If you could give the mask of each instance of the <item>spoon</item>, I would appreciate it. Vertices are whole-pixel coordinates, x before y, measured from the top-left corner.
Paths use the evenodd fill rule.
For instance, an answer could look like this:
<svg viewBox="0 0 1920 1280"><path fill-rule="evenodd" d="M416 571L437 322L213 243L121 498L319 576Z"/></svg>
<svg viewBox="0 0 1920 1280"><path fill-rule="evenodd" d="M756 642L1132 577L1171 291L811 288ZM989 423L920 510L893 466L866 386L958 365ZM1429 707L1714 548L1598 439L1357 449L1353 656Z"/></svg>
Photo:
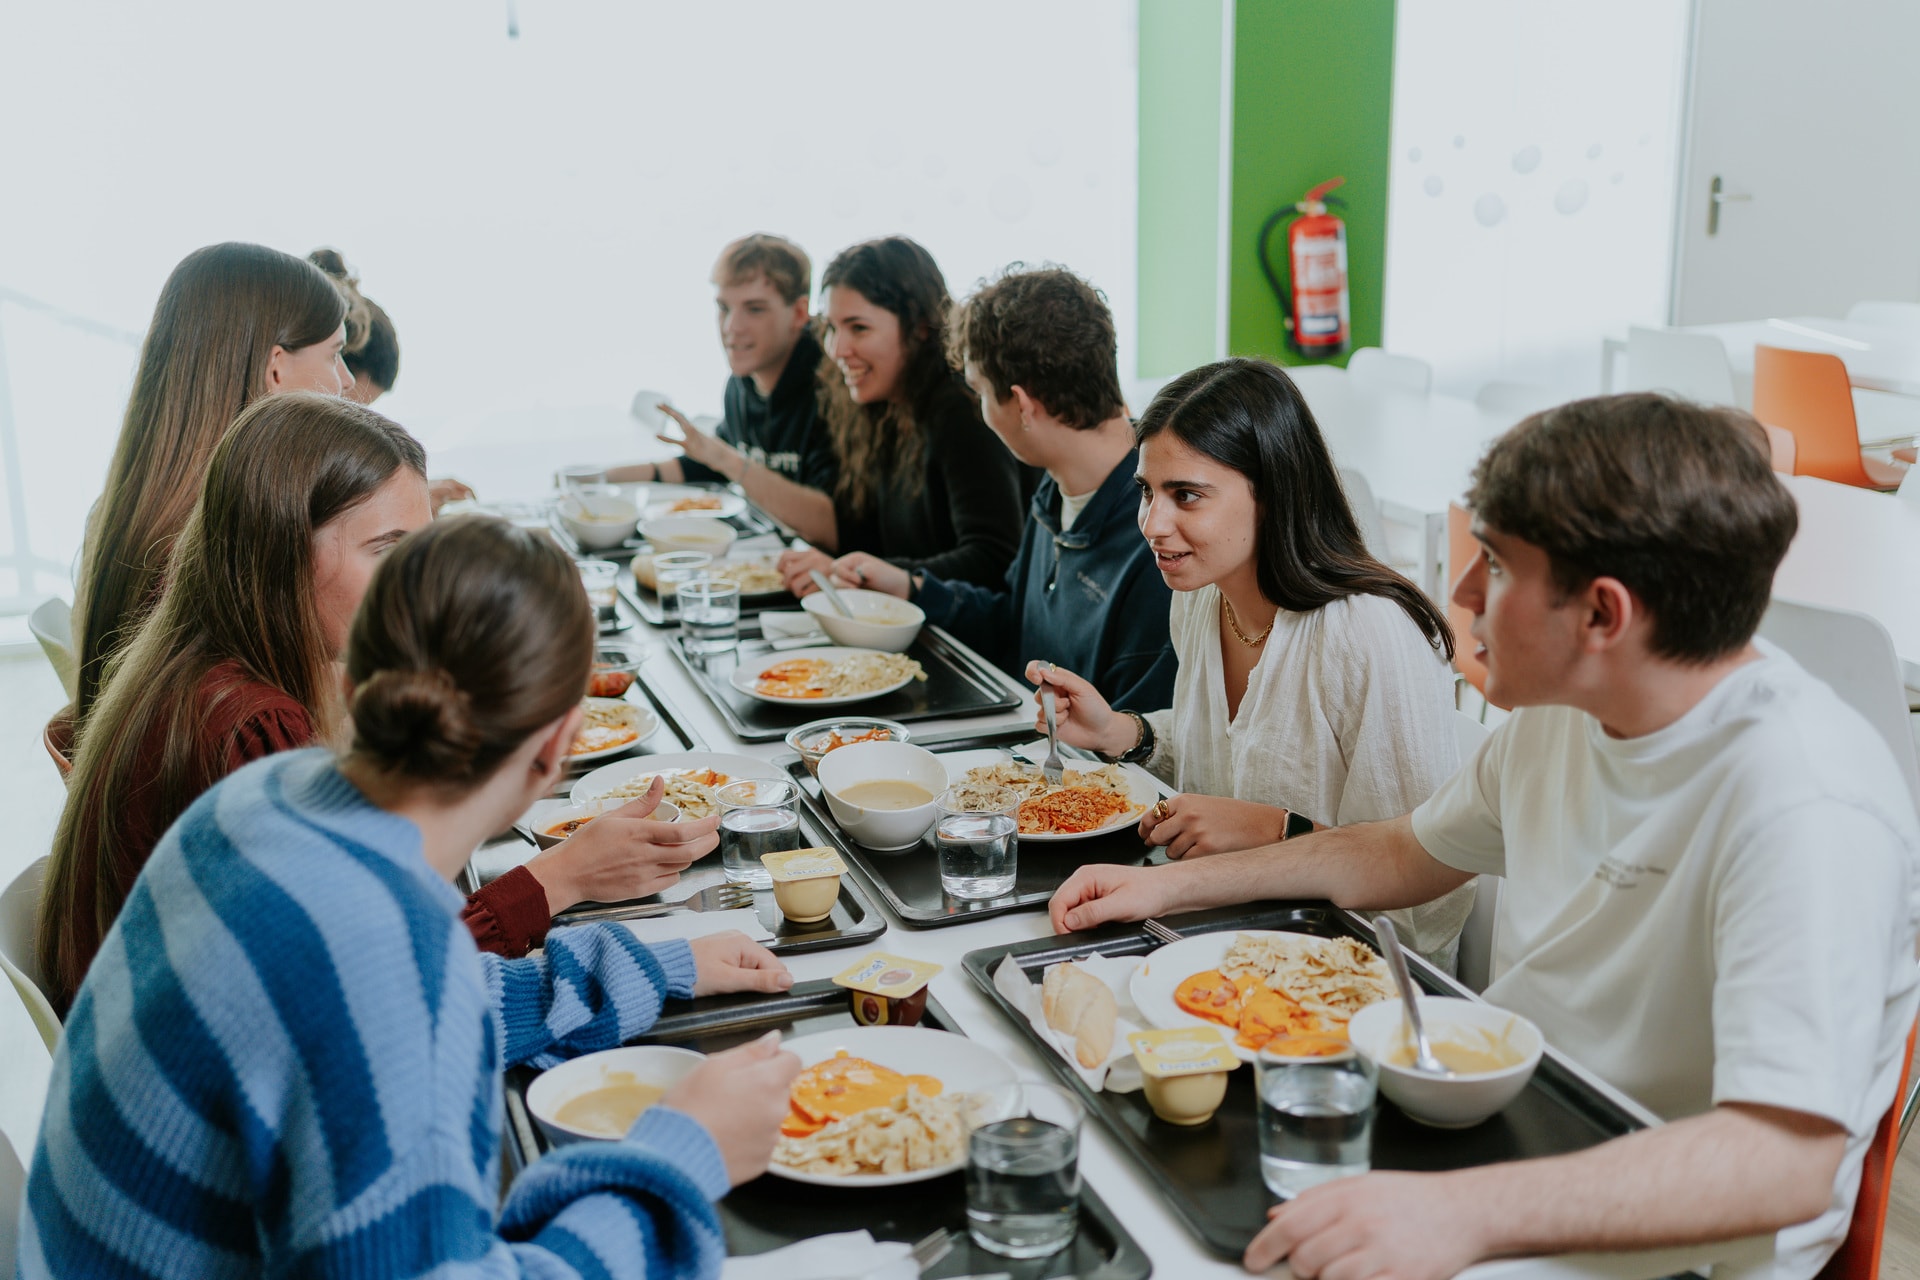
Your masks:
<svg viewBox="0 0 1920 1280"><path fill-rule="evenodd" d="M837 611L846 618L852 619L856 616L824 573L816 569L809 571L809 576L815 584L826 596Z"/></svg>
<svg viewBox="0 0 1920 1280"><path fill-rule="evenodd" d="M1404 1015L1416 1050L1414 1066L1422 1072L1444 1076L1452 1074L1433 1052L1424 1030L1417 1004L1416 994L1394 926L1386 915L1376 915L1373 922L1384 956L1401 995Z"/></svg>

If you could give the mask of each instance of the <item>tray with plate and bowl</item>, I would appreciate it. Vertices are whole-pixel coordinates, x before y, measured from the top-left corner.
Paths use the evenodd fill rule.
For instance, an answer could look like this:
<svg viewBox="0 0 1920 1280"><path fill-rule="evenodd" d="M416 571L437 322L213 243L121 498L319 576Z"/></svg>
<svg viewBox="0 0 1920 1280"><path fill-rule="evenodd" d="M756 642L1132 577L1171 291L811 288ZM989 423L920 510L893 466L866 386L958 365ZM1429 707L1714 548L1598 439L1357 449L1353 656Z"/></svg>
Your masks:
<svg viewBox="0 0 1920 1280"><path fill-rule="evenodd" d="M902 653L825 645L799 649L776 648L768 640L742 638L735 652L707 657L688 654L684 636L673 636L670 646L735 737L748 742L772 742L835 707L859 708L857 713L903 723L999 714L1020 709L1026 702L991 665L957 645L938 628L926 627Z"/></svg>
<svg viewBox="0 0 1920 1280"><path fill-rule="evenodd" d="M781 550L756 544L755 549L729 547L706 572L712 578L733 582L741 588L740 609L742 619L756 617L764 611L793 608L795 602L776 566ZM650 545L641 547L632 554L631 572L623 576L618 587L625 602L645 621L656 627L676 627L678 619L662 600L654 570L654 548Z"/></svg>
<svg viewBox="0 0 1920 1280"><path fill-rule="evenodd" d="M506 1072L507 1159L516 1177L557 1144L617 1132L631 1110L659 1096L707 1054L734 1048L775 1029L808 1068L790 1092L788 1134L776 1155L792 1161L732 1190L717 1204L729 1255L754 1255L825 1234L866 1229L878 1240L914 1242L943 1229L953 1234L954 1249L921 1273L929 1279L1009 1273L1009 1262L975 1246L967 1235L964 1129L951 1130L952 1112L991 1105L997 1090L1016 1079L1012 1064L958 1032L958 1024L937 1000L927 997L913 1026L861 1025L854 1014L857 993L825 980L799 983L780 995L732 995L668 1002L658 1022L629 1048L585 1056L542 1073L520 1066ZM843 1053L880 1069L862 1072L861 1083L880 1108L914 1112L897 1120L901 1126L939 1124L940 1132L913 1158L891 1157L911 1167L890 1174L847 1164L819 1106L829 1089L843 1108L845 1095L836 1089ZM1083 1178L1075 1239L1052 1257L1013 1264L1024 1280L1077 1276L1087 1280L1147 1280L1151 1260ZM930 1079L940 1081L931 1103L921 1091ZM916 1102L904 1094L907 1083L916 1084ZM864 1111L846 1118L857 1127Z"/></svg>
<svg viewBox="0 0 1920 1280"><path fill-rule="evenodd" d="M946 787L970 782L1013 783L1045 813L1050 790L1024 754L1032 745L1032 731L1024 728L965 738L950 738L924 746L889 738L848 744L843 737L869 731L882 721L824 720L796 731L787 744L821 745L818 736L842 724L843 746L812 758L800 753L777 761L796 784L811 822L909 927L939 927L1012 911L1040 909L1075 869L1095 862L1138 866L1165 862L1163 851L1147 845L1136 832L1139 815L1165 792L1157 780L1136 766L1102 766L1086 761L1071 761L1065 783L1095 782L1113 799L1079 831L1022 831L1017 838L1015 883L1011 894L982 901L956 899L943 889L933 831L935 799ZM926 793L926 803L898 809L870 809L845 795L848 789L870 782L906 782ZM1022 825L1032 825L1032 808L1023 800Z"/></svg>
<svg viewBox="0 0 1920 1280"><path fill-rule="evenodd" d="M1378 1063L1379 1091L1371 1126L1371 1168L1381 1170L1440 1171L1579 1151L1645 1126L1647 1118L1542 1043L1531 1022L1486 1003L1414 954L1407 957L1429 1037L1482 1041L1501 1050L1498 1067L1437 1078L1395 1064L1402 1048L1398 998L1377 999L1391 991L1372 928L1360 917L1326 903L1263 902L1173 916L1159 922L1180 939L1164 943L1137 924L1113 924L1091 931L986 948L965 955L967 975L1035 1049L1061 1083L1076 1093L1199 1241L1222 1258L1238 1260L1278 1199L1263 1179L1253 1044L1287 1034L1333 1056L1357 1052ZM1066 1056L1081 1043L1036 1022L1048 974L1069 962L1088 962L1083 971L1119 988L1117 1027L1139 1025L1148 1043L1173 1033L1220 1046L1225 1088L1196 1113L1161 1119L1147 1090L1096 1087L1085 1070L1097 1061ZM1107 1064L1141 1060L1137 1035L1132 1053L1124 1042L1107 1045ZM1123 1042L1110 1020L1105 1035Z"/></svg>

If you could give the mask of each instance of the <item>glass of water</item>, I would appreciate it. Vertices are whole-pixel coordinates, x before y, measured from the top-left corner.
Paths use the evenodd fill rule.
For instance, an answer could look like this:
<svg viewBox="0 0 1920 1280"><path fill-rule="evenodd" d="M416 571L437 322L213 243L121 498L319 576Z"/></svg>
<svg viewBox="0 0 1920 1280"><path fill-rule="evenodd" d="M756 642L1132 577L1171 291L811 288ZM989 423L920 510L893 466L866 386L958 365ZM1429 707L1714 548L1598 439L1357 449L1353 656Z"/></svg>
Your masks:
<svg viewBox="0 0 1920 1280"><path fill-rule="evenodd" d="M1005 896L1014 890L1017 868L1017 823L1018 793L1006 787L971 785L951 787L938 798L935 836L943 891L955 898L972 902Z"/></svg>
<svg viewBox="0 0 1920 1280"><path fill-rule="evenodd" d="M1055 1253L1070 1243L1076 1232L1080 1179L1077 1166L1079 1134L1085 1111L1076 1096L1059 1087L1042 1084L1016 1084L992 1098L1011 1105L994 1111L1009 1117L979 1126L970 1131L967 1177L967 1212L970 1236L982 1249L1011 1258L1036 1258Z"/></svg>
<svg viewBox="0 0 1920 1280"><path fill-rule="evenodd" d="M729 784L716 792L722 810L719 837L723 873L728 881L760 890L772 888L771 877L761 860L765 854L803 847L795 807L797 789L791 782L776 780L740 780Z"/></svg>
<svg viewBox="0 0 1920 1280"><path fill-rule="evenodd" d="M615 608L616 586L621 568L614 562L597 559L584 559L576 562L590 604L603 614L611 612Z"/></svg>
<svg viewBox="0 0 1920 1280"><path fill-rule="evenodd" d="M1283 1200L1321 1183L1370 1171L1370 1144L1377 1075L1373 1063L1340 1038L1309 1033L1274 1038L1256 1059L1259 1134L1263 1182Z"/></svg>
<svg viewBox="0 0 1920 1280"><path fill-rule="evenodd" d="M676 590L684 648L690 656L709 657L734 651L737 647L740 609L739 587L731 582L705 579L682 583Z"/></svg>
<svg viewBox="0 0 1920 1280"><path fill-rule="evenodd" d="M654 556L654 568L658 596L664 615L677 613L677 589L683 583L707 579L713 558L710 554L699 552L671 552Z"/></svg>

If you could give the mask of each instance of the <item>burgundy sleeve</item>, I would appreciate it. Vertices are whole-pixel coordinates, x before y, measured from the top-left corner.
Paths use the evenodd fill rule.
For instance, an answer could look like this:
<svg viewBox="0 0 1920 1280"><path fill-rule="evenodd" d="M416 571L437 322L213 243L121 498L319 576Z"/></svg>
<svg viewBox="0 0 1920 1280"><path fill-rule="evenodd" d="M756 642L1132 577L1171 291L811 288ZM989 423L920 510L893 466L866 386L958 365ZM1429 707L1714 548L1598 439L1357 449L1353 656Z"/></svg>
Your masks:
<svg viewBox="0 0 1920 1280"><path fill-rule="evenodd" d="M288 699L282 698L265 704L237 724L226 742L227 755L225 772L230 773L255 760L284 751L299 749L314 745L316 736L312 722L305 709Z"/></svg>
<svg viewBox="0 0 1920 1280"><path fill-rule="evenodd" d="M462 918L480 950L517 959L543 943L551 923L545 890L531 872L522 866L509 871L469 897Z"/></svg>

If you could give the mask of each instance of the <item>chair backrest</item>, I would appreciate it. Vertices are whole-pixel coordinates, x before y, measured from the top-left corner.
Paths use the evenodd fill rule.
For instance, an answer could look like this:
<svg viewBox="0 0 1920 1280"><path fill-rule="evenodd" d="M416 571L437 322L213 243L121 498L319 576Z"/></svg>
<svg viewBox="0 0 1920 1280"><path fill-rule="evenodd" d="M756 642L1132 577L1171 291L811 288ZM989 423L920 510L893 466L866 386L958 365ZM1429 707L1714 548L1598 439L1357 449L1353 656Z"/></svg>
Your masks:
<svg viewBox="0 0 1920 1280"><path fill-rule="evenodd" d="M1761 424L1768 438L1771 467L1776 473L1793 475L1797 449L1795 437L1786 428Z"/></svg>
<svg viewBox="0 0 1920 1280"><path fill-rule="evenodd" d="M44 989L45 984L36 960L34 941L39 907L48 861L43 855L28 866L0 892L0 955L24 973L35 985Z"/></svg>
<svg viewBox="0 0 1920 1280"><path fill-rule="evenodd" d="M1473 641L1468 631L1473 618L1471 612L1451 602L1452 589L1480 549L1471 533L1471 515L1459 504L1449 504L1447 520L1448 574L1448 598L1444 603L1447 620L1455 638L1454 667L1484 698L1487 672L1484 664L1473 655Z"/></svg>
<svg viewBox="0 0 1920 1280"><path fill-rule="evenodd" d="M1892 1104L1877 1126L1864 1157L1860 1182L1845 1241L1817 1274L1816 1280L1876 1280L1879 1264L1901 1136L1899 1118L1911 1076L1916 1034L1920 1034L1920 1023L1907 1037L1904 1064Z"/></svg>
<svg viewBox="0 0 1920 1280"><path fill-rule="evenodd" d="M1627 374L1623 391L1660 391L1703 403L1736 406L1740 403L1735 390L1732 369L1723 342L1714 336L1635 326L1629 329Z"/></svg>
<svg viewBox="0 0 1920 1280"><path fill-rule="evenodd" d="M1909 504L1920 506L1920 480L1916 480L1916 476L1920 474L1920 466L1911 466L1907 471L1897 492L1900 500Z"/></svg>
<svg viewBox="0 0 1920 1280"><path fill-rule="evenodd" d="M17 1254L17 1220L51 1078L52 1052L39 1035L31 1013L11 984L0 980L0 1044L6 1047L0 1054L0 1258L10 1267Z"/></svg>
<svg viewBox="0 0 1920 1280"><path fill-rule="evenodd" d="M53 597L41 603L29 615L29 629L41 645L70 699L76 695L78 662L72 629L71 606L64 599Z"/></svg>
<svg viewBox="0 0 1920 1280"><path fill-rule="evenodd" d="M1862 715L1887 744L1911 794L1910 799L1920 809L1920 752L1916 752L1902 665L1884 625L1864 614L1776 599L1772 601L1760 625L1759 634L1787 652L1812 675L1828 684L1843 701Z"/></svg>
<svg viewBox="0 0 1920 1280"><path fill-rule="evenodd" d="M1753 414L1764 424L1784 428L1796 438L1795 473L1866 488L1878 488L1863 466L1851 387L1844 362L1833 354L1772 347L1762 344L1755 347Z"/></svg>
<svg viewBox="0 0 1920 1280"><path fill-rule="evenodd" d="M1414 357L1391 354L1378 347L1363 347L1354 352L1346 366L1349 377L1361 384L1392 389L1423 396L1430 394L1432 382L1432 367L1425 361Z"/></svg>
<svg viewBox="0 0 1920 1280"><path fill-rule="evenodd" d="M1456 977L1475 992L1483 991L1490 980L1494 923L1502 880L1498 876L1482 875L1475 878L1474 904L1459 938L1456 962ZM1460 711L1454 711L1453 720L1462 768L1467 767L1490 734L1489 729L1475 718Z"/></svg>
<svg viewBox="0 0 1920 1280"><path fill-rule="evenodd" d="M1338 472L1341 483L1360 528L1367 550L1378 559L1385 561L1387 554L1386 535L1379 504L1365 475L1357 469L1342 467Z"/></svg>
<svg viewBox="0 0 1920 1280"><path fill-rule="evenodd" d="M67 711L71 708L55 715L43 730L43 745L52 760L64 785L70 784L73 765L74 723Z"/></svg>
<svg viewBox="0 0 1920 1280"><path fill-rule="evenodd" d="M1849 308L1846 319L1852 322L1912 330L1920 330L1920 302L1896 301L1862 301L1854 304Z"/></svg>

